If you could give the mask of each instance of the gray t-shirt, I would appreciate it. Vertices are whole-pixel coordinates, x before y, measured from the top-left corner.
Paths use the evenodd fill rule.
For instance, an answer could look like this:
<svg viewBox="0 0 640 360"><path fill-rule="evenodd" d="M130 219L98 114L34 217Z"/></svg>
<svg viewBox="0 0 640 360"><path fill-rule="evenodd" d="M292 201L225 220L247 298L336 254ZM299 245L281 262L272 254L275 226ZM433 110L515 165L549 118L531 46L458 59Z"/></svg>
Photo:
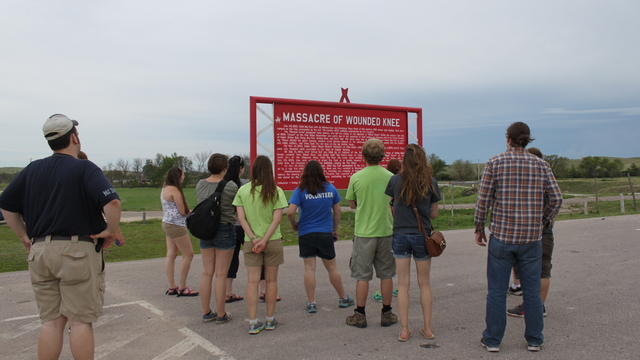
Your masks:
<svg viewBox="0 0 640 360"><path fill-rule="evenodd" d="M221 204L221 224L230 224L234 225L236 220L235 217L235 209L232 203L238 190L237 186L233 181L229 181L225 186L222 193ZM197 183L195 192L198 203L203 201L215 192L219 182L211 183L206 181L206 179L202 179Z"/></svg>
<svg viewBox="0 0 640 360"><path fill-rule="evenodd" d="M412 207L407 206L406 201L399 198L402 184L402 179L401 175L393 175L390 179L385 192L386 195L393 197L394 221L393 234L409 233L420 234L421 232L419 228L415 214ZM424 227L430 234L431 224L429 216L431 210L431 204L439 202L441 199L438 190L438 183L432 176L431 181L436 191L436 193L428 192L426 198L420 201L416 204Z"/></svg>

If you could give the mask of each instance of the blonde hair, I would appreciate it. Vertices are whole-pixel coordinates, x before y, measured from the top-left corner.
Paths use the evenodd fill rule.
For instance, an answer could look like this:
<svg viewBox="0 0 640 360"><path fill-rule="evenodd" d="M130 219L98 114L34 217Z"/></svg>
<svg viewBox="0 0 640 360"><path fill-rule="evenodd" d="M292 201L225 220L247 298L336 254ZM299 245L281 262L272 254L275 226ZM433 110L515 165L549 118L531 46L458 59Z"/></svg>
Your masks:
<svg viewBox="0 0 640 360"><path fill-rule="evenodd" d="M376 165L380 163L385 156L385 150L383 142L380 140L375 138L371 138L364 143L362 149L362 154L366 162L370 164Z"/></svg>

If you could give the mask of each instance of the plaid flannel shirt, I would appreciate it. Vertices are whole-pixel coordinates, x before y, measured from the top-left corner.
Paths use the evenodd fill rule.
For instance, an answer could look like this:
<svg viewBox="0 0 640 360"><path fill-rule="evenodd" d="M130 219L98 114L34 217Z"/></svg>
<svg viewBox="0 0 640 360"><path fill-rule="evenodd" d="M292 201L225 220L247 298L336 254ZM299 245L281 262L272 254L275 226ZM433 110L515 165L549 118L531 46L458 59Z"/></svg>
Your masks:
<svg viewBox="0 0 640 360"><path fill-rule="evenodd" d="M497 239L507 244L525 244L540 240L543 228L550 227L562 204L562 195L552 171L548 163L520 147L511 147L504 153L492 157L486 164L479 187L474 220L476 231L484 231L488 208L492 209L490 225L489 230Z"/></svg>

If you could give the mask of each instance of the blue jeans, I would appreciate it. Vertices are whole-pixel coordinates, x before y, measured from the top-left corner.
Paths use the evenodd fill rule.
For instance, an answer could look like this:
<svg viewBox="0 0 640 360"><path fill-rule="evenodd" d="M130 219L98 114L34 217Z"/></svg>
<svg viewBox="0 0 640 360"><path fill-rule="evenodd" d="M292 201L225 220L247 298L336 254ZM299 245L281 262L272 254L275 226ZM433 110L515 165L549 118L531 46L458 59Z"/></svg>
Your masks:
<svg viewBox="0 0 640 360"><path fill-rule="evenodd" d="M491 346L499 346L503 338L506 326L506 301L511 271L515 262L519 270L521 284L523 291L523 300L525 316L525 338L529 345L541 345L544 339L542 332L544 326L543 315L543 306L540 294L540 277L542 262L542 241L519 245L508 245L501 242L492 235L488 245L487 279L488 283L488 293L486 303L486 328L483 333L483 338L486 345Z"/></svg>

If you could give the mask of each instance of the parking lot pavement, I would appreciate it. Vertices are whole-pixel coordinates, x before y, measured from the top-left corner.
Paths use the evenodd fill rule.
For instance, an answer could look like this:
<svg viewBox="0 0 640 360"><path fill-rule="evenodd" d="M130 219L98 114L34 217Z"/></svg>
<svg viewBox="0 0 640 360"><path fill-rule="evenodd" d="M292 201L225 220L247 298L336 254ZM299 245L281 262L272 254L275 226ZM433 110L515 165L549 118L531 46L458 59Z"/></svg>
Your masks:
<svg viewBox="0 0 640 360"><path fill-rule="evenodd" d="M432 260L431 280L434 297L433 326L437 339L429 341L420 336L421 319L417 286L413 274L411 289L410 326L414 334L406 344L396 341L400 326L380 327L379 322L381 304L369 299L367 307L368 328L360 329L347 326L344 321L354 308L340 309L337 305L337 297L322 266L317 264L317 292L318 312L312 316L304 311L306 298L302 281L303 267L295 246L285 247L285 263L279 270L279 295L284 299L277 304L276 316L281 325L273 331L264 331L255 336L247 335L246 303L242 301L228 304L227 310L234 316L228 324L202 323L200 297L177 297L164 295L166 288L162 259L107 264L107 290L103 315L95 325L96 359L399 359L474 359L494 357L505 359L552 358L575 359L638 359L640 348L637 339L640 334L638 298L640 294L640 215L617 217L562 221L556 224L551 290L546 306L549 315L545 320L545 346L540 354L526 352L523 318L508 318L507 331L499 354L489 354L478 343L484 326L486 249L476 245L471 230L444 231L449 246L441 257ZM34 359L40 326L27 272L0 273L0 359ZM338 263L348 294L354 295L355 282L349 277L348 262L351 250L351 241L341 241L337 243ZM197 289L201 271L201 258L196 256L188 278L188 286ZM241 267L233 289L242 296L246 285L246 271ZM521 297L508 297L508 306L515 306L521 301ZM65 345L61 358L70 360L69 345ZM379 281L371 281L370 296L379 286ZM259 318L264 320L265 307L263 302L259 307Z"/></svg>

